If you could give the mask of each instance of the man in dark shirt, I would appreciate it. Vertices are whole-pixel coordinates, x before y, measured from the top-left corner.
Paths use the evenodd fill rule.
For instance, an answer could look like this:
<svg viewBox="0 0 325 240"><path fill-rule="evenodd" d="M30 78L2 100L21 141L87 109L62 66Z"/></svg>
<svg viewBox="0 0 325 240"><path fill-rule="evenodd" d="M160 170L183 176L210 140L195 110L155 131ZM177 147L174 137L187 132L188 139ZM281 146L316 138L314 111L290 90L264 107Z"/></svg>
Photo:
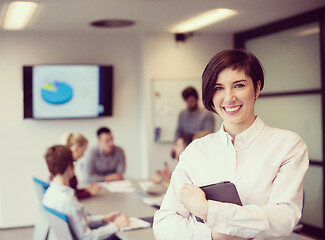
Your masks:
<svg viewBox="0 0 325 240"><path fill-rule="evenodd" d="M114 145L114 141L113 136L109 128L103 127L97 130L98 146L94 147L90 152L86 158L85 171L87 181L90 182L105 181L124 180L123 175L125 171L126 164L125 161L125 157L123 149L119 147Z"/></svg>

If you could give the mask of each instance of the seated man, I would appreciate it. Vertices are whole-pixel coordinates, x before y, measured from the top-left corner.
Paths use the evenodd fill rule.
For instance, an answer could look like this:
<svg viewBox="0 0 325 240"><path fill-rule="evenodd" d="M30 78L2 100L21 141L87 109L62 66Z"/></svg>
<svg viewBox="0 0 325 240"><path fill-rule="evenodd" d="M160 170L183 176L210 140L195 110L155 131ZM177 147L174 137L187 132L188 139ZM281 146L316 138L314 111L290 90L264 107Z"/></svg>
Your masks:
<svg viewBox="0 0 325 240"><path fill-rule="evenodd" d="M88 182L109 181L120 180L124 180L123 175L125 171L125 167L126 165L125 161L125 157L123 149L119 147L114 145L113 136L109 128L103 127L97 130L98 146L94 147L87 156L85 160L85 176Z"/></svg>
<svg viewBox="0 0 325 240"><path fill-rule="evenodd" d="M43 198L43 204L48 207L67 215L68 220L72 233L76 239L105 239L117 232L119 228L128 225L128 218L119 212L113 212L103 216L101 215L96 215L90 216L86 214L83 206L79 204L75 196L75 190L69 186L70 179L74 177L74 172L72 152L68 147L61 145L56 145L49 148L45 154L45 158L50 172L53 177L53 179ZM92 230L89 228L98 228Z"/></svg>

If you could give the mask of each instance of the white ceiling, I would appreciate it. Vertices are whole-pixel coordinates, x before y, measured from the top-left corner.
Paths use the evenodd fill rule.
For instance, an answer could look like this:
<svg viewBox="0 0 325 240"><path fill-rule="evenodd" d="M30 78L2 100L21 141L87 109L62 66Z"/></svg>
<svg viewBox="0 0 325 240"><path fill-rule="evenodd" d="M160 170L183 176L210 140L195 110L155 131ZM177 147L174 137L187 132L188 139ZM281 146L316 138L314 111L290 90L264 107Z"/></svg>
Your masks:
<svg viewBox="0 0 325 240"><path fill-rule="evenodd" d="M42 31L65 32L86 32L90 33L101 32L150 32L155 31L161 32L166 31L172 25L193 16L213 8L228 8L238 10L239 14L234 17L200 30L219 33L233 33L249 29L312 10L325 6L325 0L37 0L41 3L39 9L28 27L25 31ZM119 29L101 29L90 27L89 22L103 19L128 19L137 21L135 26ZM0 0L0 18L2 17L5 7L8 1Z"/></svg>

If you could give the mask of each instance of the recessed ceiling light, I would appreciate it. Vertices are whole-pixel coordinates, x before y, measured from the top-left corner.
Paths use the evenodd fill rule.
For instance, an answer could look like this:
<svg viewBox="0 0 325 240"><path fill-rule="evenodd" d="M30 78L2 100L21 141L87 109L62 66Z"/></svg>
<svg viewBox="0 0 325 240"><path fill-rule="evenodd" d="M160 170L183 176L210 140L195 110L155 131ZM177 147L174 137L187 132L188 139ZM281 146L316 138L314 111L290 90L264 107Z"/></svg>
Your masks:
<svg viewBox="0 0 325 240"><path fill-rule="evenodd" d="M175 33L182 33L191 32L198 29L205 27L214 23L218 22L235 15L238 13L236 10L226 9L218 8L220 9L214 9L187 20L176 25L169 29L170 32Z"/></svg>
<svg viewBox="0 0 325 240"><path fill-rule="evenodd" d="M90 25L96 27L111 28L126 27L131 26L135 24L135 21L130 20L116 19L113 19L109 20L102 20L91 22Z"/></svg>
<svg viewBox="0 0 325 240"><path fill-rule="evenodd" d="M10 30L19 30L25 28L29 22L36 11L38 6L39 6L39 3L35 2L28 1L14 1L9 4L5 15L2 27L5 29Z"/></svg>

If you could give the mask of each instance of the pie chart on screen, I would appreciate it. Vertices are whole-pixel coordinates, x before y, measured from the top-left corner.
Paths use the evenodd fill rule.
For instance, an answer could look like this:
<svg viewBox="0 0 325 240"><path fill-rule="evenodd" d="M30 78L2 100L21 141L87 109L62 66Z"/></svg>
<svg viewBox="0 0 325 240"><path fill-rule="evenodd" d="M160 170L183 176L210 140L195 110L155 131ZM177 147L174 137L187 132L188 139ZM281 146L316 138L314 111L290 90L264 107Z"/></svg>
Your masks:
<svg viewBox="0 0 325 240"><path fill-rule="evenodd" d="M41 96L44 101L51 104L62 104L66 103L71 100L71 99L73 95L73 90L71 86L63 82L57 81L53 81L44 85L41 90Z"/></svg>

